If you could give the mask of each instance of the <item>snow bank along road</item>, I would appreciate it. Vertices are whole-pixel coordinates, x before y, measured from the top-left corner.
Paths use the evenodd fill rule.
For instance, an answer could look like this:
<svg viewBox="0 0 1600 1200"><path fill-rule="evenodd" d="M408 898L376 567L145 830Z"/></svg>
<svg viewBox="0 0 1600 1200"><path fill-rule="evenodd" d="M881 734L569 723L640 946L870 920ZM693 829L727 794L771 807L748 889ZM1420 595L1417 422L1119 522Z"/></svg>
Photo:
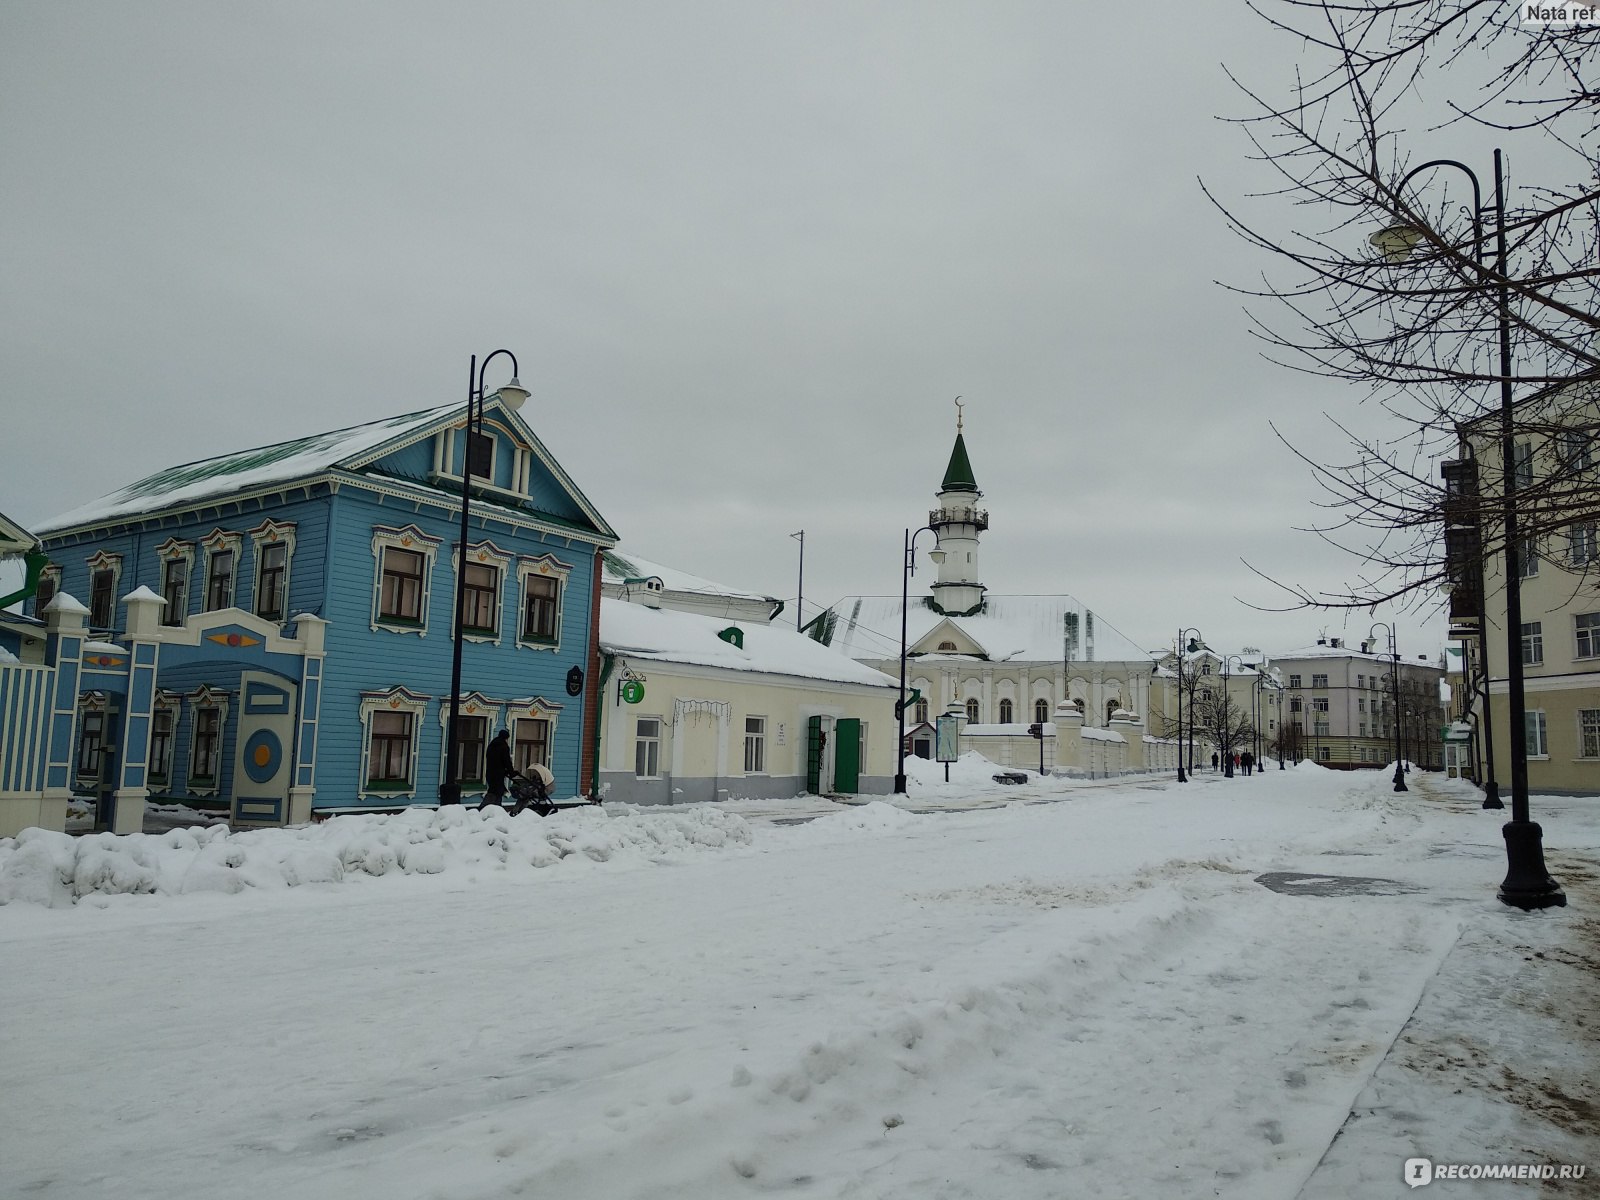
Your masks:
<svg viewBox="0 0 1600 1200"><path fill-rule="evenodd" d="M1393 1045L1424 1053L1412 1013L1461 935L1529 919L1557 934L1577 913L1513 915L1492 900L1501 869L1497 820L1465 803L1308 767L1246 780L1088 788L1067 802L919 816L878 803L793 827L750 826L735 816L673 813L580 814L565 828L452 813L449 837L411 815L414 874L393 848L381 877L366 874L378 823L334 854L342 869L278 845L221 854L205 870L260 872L241 892L89 896L66 908L44 907L34 851L0 912L0 1196L142 1197L826 1197L1297 1196ZM1394 878L1416 889L1326 898L1279 894L1254 882L1267 870ZM1545 835L1592 857L1600 825L1588 807L1572 802ZM1456 1094L1434 1124L1471 1123L1480 1101ZM1480 1005L1473 978L1456 978L1437 1005ZM1402 1145L1369 1172L1398 1196ZM146 851L144 871L178 891L172 859ZM302 882L260 865L323 862ZM649 836L606 831L617 819L669 831ZM0 845L0 883L23 850Z"/></svg>

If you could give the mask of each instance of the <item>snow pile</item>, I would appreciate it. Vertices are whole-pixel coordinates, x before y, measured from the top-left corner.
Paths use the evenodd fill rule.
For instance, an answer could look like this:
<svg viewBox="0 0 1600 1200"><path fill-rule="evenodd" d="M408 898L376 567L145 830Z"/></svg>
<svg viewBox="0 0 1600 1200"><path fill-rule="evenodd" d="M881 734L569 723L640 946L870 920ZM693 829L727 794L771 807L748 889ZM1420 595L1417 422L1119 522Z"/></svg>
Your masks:
<svg viewBox="0 0 1600 1200"><path fill-rule="evenodd" d="M100 833L79 837L32 828L0 842L0 905L17 901L61 908L93 894L173 895L200 892L238 893L248 888L272 889L394 874L438 874L464 866L512 870L548 867L567 859L652 861L750 844L750 827L741 817L708 808L656 813L578 808L543 819L528 811L513 817L498 806L482 808L411 809L396 815L352 815L301 828L233 832L224 825L176 829L162 835Z"/></svg>
<svg viewBox="0 0 1600 1200"><path fill-rule="evenodd" d="M968 751L949 765L951 785L991 784L995 773L1002 769L996 764L975 751ZM932 785L945 786L945 763L909 755L904 762L908 788L924 788Z"/></svg>

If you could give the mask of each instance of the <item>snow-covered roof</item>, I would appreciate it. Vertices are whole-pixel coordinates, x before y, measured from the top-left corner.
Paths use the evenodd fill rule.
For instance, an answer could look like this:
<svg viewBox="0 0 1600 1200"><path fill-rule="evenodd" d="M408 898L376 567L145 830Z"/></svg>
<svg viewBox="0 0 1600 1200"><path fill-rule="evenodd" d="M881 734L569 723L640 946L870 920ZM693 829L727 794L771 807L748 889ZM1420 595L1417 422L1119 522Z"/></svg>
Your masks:
<svg viewBox="0 0 1600 1200"><path fill-rule="evenodd" d="M658 577L666 590L708 596L769 602L774 602L776 598L727 586L645 559L619 546L602 553L603 569L603 584L619 587L630 579Z"/></svg>
<svg viewBox="0 0 1600 1200"><path fill-rule="evenodd" d="M1284 652L1271 657L1278 662L1319 658L1357 658L1382 663L1388 663L1392 660L1386 649L1367 652L1362 651L1359 639L1354 645L1342 641L1338 647L1325 642Z"/></svg>
<svg viewBox="0 0 1600 1200"><path fill-rule="evenodd" d="M884 673L849 660L792 629L756 623L735 623L742 633L742 648L717 636L731 624L728 619L668 609L657 609L616 599L601 598L600 643L604 652L634 660L654 660L827 681L897 688L899 683Z"/></svg>
<svg viewBox="0 0 1600 1200"><path fill-rule="evenodd" d="M443 406L167 468L41 524L38 531L44 533L103 522L156 509L171 507L318 474L349 458L420 429L461 409L461 404Z"/></svg>
<svg viewBox="0 0 1600 1200"><path fill-rule="evenodd" d="M1149 665L1153 656L1070 595L1031 595L1011 596L988 594L980 614L949 618L929 607L924 598L912 598L907 611L907 645L913 646L945 620L983 649L987 661L1060 662L1066 657L1065 618L1069 613L1077 616L1077 648L1070 661L1122 662L1131 661ZM901 605L899 596L848 596L832 607L837 616L830 644L835 651L859 660L898 658ZM1092 621L1092 652L1088 635Z"/></svg>
<svg viewBox="0 0 1600 1200"><path fill-rule="evenodd" d="M33 549L38 545L38 538L2 513L0 513L0 556L20 554Z"/></svg>
<svg viewBox="0 0 1600 1200"><path fill-rule="evenodd" d="M223 498L325 476L334 471L367 472L380 457L462 419L466 404L455 403L167 468L42 524L37 532L48 534L142 517L155 512L185 509ZM599 534L607 542L616 535L516 413L490 400L489 411L518 430L518 441L524 439L583 518L578 522L540 510L538 517ZM474 506L484 513L498 511L527 516L515 500L479 499Z"/></svg>

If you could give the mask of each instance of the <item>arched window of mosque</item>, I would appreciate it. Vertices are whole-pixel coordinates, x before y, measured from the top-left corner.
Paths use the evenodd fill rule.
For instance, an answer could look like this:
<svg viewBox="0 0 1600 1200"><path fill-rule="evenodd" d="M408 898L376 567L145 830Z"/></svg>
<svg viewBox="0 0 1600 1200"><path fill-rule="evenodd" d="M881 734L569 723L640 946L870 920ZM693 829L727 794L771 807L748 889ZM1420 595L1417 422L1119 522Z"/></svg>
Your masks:
<svg viewBox="0 0 1600 1200"><path fill-rule="evenodd" d="M1080 714L1085 713L1085 701L1080 697L1078 698L1074 698L1072 702Z"/></svg>
<svg viewBox="0 0 1600 1200"><path fill-rule="evenodd" d="M1109 723L1114 713L1121 707L1120 701L1116 699L1112 699L1106 703L1106 718Z"/></svg>
<svg viewBox="0 0 1600 1200"><path fill-rule="evenodd" d="M955 643L951 641L942 641L938 646L938 651L956 651L957 647Z"/></svg>
<svg viewBox="0 0 1600 1200"><path fill-rule="evenodd" d="M999 703L999 723L1004 724L1010 724L1013 720L1013 708L1011 700L1002 698Z"/></svg>
<svg viewBox="0 0 1600 1200"><path fill-rule="evenodd" d="M1034 705L1034 721L1042 723L1049 721L1049 707L1048 702L1044 699L1037 699Z"/></svg>
<svg viewBox="0 0 1600 1200"><path fill-rule="evenodd" d="M929 705L927 699L921 699L916 702L915 709L915 720L919 723L928 723Z"/></svg>
<svg viewBox="0 0 1600 1200"><path fill-rule="evenodd" d="M967 719L968 723L978 723L980 714L979 702L975 699L969 699L965 704Z"/></svg>

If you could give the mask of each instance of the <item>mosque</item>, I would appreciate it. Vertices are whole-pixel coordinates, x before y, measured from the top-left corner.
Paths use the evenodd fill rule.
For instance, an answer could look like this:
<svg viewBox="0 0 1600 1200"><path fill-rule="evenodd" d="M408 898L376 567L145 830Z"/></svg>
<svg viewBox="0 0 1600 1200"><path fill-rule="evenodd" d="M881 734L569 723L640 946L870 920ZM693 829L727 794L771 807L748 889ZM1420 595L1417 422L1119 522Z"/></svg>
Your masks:
<svg viewBox="0 0 1600 1200"><path fill-rule="evenodd" d="M951 710L963 715L962 749L976 749L999 764L1027 766L1039 754L1070 770L1074 765L1063 737L1059 753L1030 737L1029 725L1042 724L1047 742L1070 708L1087 744L1116 732L1127 742L1149 743L1140 714L1148 711L1156 658L1072 595L994 594L982 580L979 539L990 527L958 416L955 442L927 524L938 540L932 554L938 576L924 595L911 594L906 605L907 721L909 752L927 757L932 746L931 719ZM902 599L900 595L847 596L807 625L812 636L845 656L899 678ZM1116 754L1127 768L1165 757L1155 746L1131 745Z"/></svg>

